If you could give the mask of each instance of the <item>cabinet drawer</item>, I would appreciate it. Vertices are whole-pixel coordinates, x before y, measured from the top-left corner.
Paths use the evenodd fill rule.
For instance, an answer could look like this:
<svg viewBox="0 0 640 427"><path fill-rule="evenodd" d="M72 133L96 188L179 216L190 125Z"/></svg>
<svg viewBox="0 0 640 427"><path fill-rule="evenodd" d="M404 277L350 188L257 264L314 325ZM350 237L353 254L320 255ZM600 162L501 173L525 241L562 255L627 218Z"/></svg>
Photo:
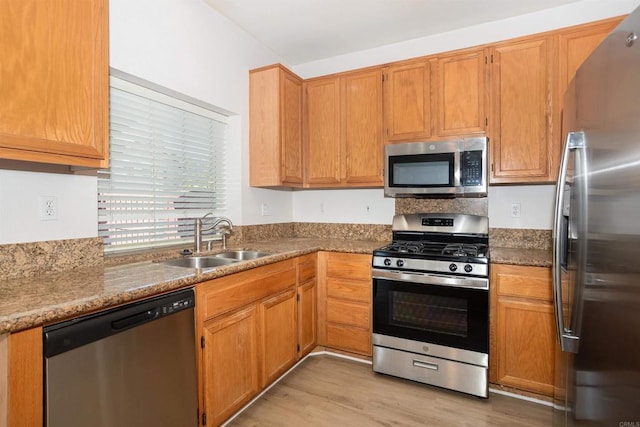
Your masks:
<svg viewBox="0 0 640 427"><path fill-rule="evenodd" d="M196 286L197 299L201 302L198 307L201 311L200 315L204 321L218 315L241 307L284 290L289 287L296 286L296 275L295 260L291 259L223 277L202 283Z"/></svg>
<svg viewBox="0 0 640 427"><path fill-rule="evenodd" d="M368 303L371 301L371 283L369 282L355 281L343 279L327 278L327 293L328 297L337 298Z"/></svg>
<svg viewBox="0 0 640 427"><path fill-rule="evenodd" d="M510 296L523 298L536 299L547 301L552 301L552 282L550 269L545 267L518 266L506 265L493 265L492 270L493 282L490 286L496 286L497 294L501 296Z"/></svg>
<svg viewBox="0 0 640 427"><path fill-rule="evenodd" d="M370 328L370 310L368 305L360 303L333 299L329 298L327 301L327 321L332 322L355 326L368 329Z"/></svg>
<svg viewBox="0 0 640 427"><path fill-rule="evenodd" d="M368 329L363 329L355 327L329 323L327 326L327 346L338 349L355 352L370 356L371 354L371 331Z"/></svg>
<svg viewBox="0 0 640 427"><path fill-rule="evenodd" d="M359 254L329 253L327 257L327 276L358 280L371 281L371 255Z"/></svg>
<svg viewBox="0 0 640 427"><path fill-rule="evenodd" d="M298 258L298 283L301 284L312 279L316 278L317 260L317 254L312 254L301 257Z"/></svg>

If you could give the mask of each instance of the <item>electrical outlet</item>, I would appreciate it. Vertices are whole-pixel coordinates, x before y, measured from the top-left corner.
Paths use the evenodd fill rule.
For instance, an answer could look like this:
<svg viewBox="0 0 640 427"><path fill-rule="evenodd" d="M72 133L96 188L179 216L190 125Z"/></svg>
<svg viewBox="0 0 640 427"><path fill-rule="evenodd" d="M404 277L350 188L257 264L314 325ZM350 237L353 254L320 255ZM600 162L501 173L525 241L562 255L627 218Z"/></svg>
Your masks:
<svg viewBox="0 0 640 427"><path fill-rule="evenodd" d="M44 221L57 220L58 218L58 211L57 196L40 196L40 219Z"/></svg>
<svg viewBox="0 0 640 427"><path fill-rule="evenodd" d="M512 203L511 206L511 217L516 218L520 218L521 216L521 204L519 203Z"/></svg>
<svg viewBox="0 0 640 427"><path fill-rule="evenodd" d="M271 209L268 204L264 203L262 203L261 208L261 212L262 216L271 216Z"/></svg>

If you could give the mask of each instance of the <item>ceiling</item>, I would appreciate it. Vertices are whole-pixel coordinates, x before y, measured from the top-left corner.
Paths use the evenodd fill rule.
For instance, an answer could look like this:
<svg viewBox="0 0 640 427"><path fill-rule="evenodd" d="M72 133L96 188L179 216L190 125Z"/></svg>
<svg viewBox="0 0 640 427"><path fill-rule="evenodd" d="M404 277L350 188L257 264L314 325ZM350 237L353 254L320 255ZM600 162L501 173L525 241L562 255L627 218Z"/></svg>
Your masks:
<svg viewBox="0 0 640 427"><path fill-rule="evenodd" d="M270 48L292 66L308 62L430 35L555 7L580 0L537 0L533 1L515 0L204 0L211 6Z"/></svg>

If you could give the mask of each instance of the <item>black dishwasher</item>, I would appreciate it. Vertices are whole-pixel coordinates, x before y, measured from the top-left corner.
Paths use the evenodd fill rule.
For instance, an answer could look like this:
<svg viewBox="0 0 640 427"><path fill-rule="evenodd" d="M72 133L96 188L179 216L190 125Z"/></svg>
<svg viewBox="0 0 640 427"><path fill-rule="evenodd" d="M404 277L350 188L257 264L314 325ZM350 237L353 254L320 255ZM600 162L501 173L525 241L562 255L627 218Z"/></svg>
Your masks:
<svg viewBox="0 0 640 427"><path fill-rule="evenodd" d="M45 390L45 426L50 427L93 426L97 427L184 426L192 427L198 425L197 380L194 321L194 291L189 289L145 300L95 314L78 318L47 327L43 329Z"/></svg>

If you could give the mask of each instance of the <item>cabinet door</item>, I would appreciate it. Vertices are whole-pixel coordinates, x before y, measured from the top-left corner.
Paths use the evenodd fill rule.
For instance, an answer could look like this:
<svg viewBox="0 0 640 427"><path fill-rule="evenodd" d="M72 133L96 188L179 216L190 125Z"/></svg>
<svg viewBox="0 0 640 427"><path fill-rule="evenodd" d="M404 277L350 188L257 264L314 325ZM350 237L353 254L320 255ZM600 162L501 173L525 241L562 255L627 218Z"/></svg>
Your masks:
<svg viewBox="0 0 640 427"><path fill-rule="evenodd" d="M502 384L552 396L553 392L555 357L554 313L552 304L504 298L499 297L497 314L498 320L497 328L498 352L497 381Z"/></svg>
<svg viewBox="0 0 640 427"><path fill-rule="evenodd" d="M392 66L384 69L385 80L384 85L384 111L387 141L403 141L427 139L431 137L431 98L430 65L427 60L406 65Z"/></svg>
<svg viewBox="0 0 640 427"><path fill-rule="evenodd" d="M484 49L476 49L452 55L438 57L434 67L433 77L435 89L434 110L436 121L436 132L438 136L459 136L468 134L485 133L487 116L485 110L487 99L487 90L488 64L486 64L486 54Z"/></svg>
<svg viewBox="0 0 640 427"><path fill-rule="evenodd" d="M250 185L255 186L302 186L302 80L278 64L268 67L250 71L250 176Z"/></svg>
<svg viewBox="0 0 640 427"><path fill-rule="evenodd" d="M259 389L259 376L258 365L259 361L258 338L258 311L256 305L252 306L234 313L218 317L204 323L203 334L205 344L203 351L204 407L208 424L218 425L258 393Z"/></svg>
<svg viewBox="0 0 640 427"><path fill-rule="evenodd" d="M613 29L620 21L619 17L594 24L582 25L576 28L564 32L559 35L559 40L558 95L558 103L559 107L556 113L555 122L562 127L563 119L562 114L564 107L564 95L569 84L574 77L578 69L586 59ZM560 129L556 136L558 146L562 147L566 136L564 130Z"/></svg>
<svg viewBox="0 0 640 427"><path fill-rule="evenodd" d="M303 179L302 144L302 85L301 80L291 73L281 70L281 114L280 114L282 138L281 143L281 171L282 183L294 186L301 186Z"/></svg>
<svg viewBox="0 0 640 427"><path fill-rule="evenodd" d="M276 379L295 363L297 356L297 316L296 289L291 289L265 301L260 304L261 329L262 363L262 387L266 386Z"/></svg>
<svg viewBox="0 0 640 427"><path fill-rule="evenodd" d="M522 41L500 44L491 51L492 62L491 72L492 90L491 109L490 153L491 159L491 183L528 183L551 182L555 180L559 154L559 147L554 142L551 132L552 102L551 65L555 60L554 38L550 36L533 38Z"/></svg>
<svg viewBox="0 0 640 427"><path fill-rule="evenodd" d="M342 177L346 185L361 186L383 186L382 173L382 74L381 69L342 77L342 122L343 168Z"/></svg>
<svg viewBox="0 0 640 427"><path fill-rule="evenodd" d="M550 396L553 395L555 368L555 362L558 351L556 344L554 310L553 312L551 274L549 268L492 264L491 269L491 339L490 382L496 383Z"/></svg>
<svg viewBox="0 0 640 427"><path fill-rule="evenodd" d="M305 183L308 187L335 186L339 185L341 180L341 146L340 139L341 135L340 128L341 121L340 106L340 81L338 77L332 77L305 82L305 106L304 149Z"/></svg>
<svg viewBox="0 0 640 427"><path fill-rule="evenodd" d="M108 9L107 0L78 1L74 0L58 0L46 6L39 0L5 0L0 3L0 116L0 158L94 167L108 167Z"/></svg>
<svg viewBox="0 0 640 427"><path fill-rule="evenodd" d="M299 346L298 357L302 357L311 351L315 347L317 339L317 329L316 324L317 320L316 299L316 281L314 279L303 284L298 287L298 338Z"/></svg>

